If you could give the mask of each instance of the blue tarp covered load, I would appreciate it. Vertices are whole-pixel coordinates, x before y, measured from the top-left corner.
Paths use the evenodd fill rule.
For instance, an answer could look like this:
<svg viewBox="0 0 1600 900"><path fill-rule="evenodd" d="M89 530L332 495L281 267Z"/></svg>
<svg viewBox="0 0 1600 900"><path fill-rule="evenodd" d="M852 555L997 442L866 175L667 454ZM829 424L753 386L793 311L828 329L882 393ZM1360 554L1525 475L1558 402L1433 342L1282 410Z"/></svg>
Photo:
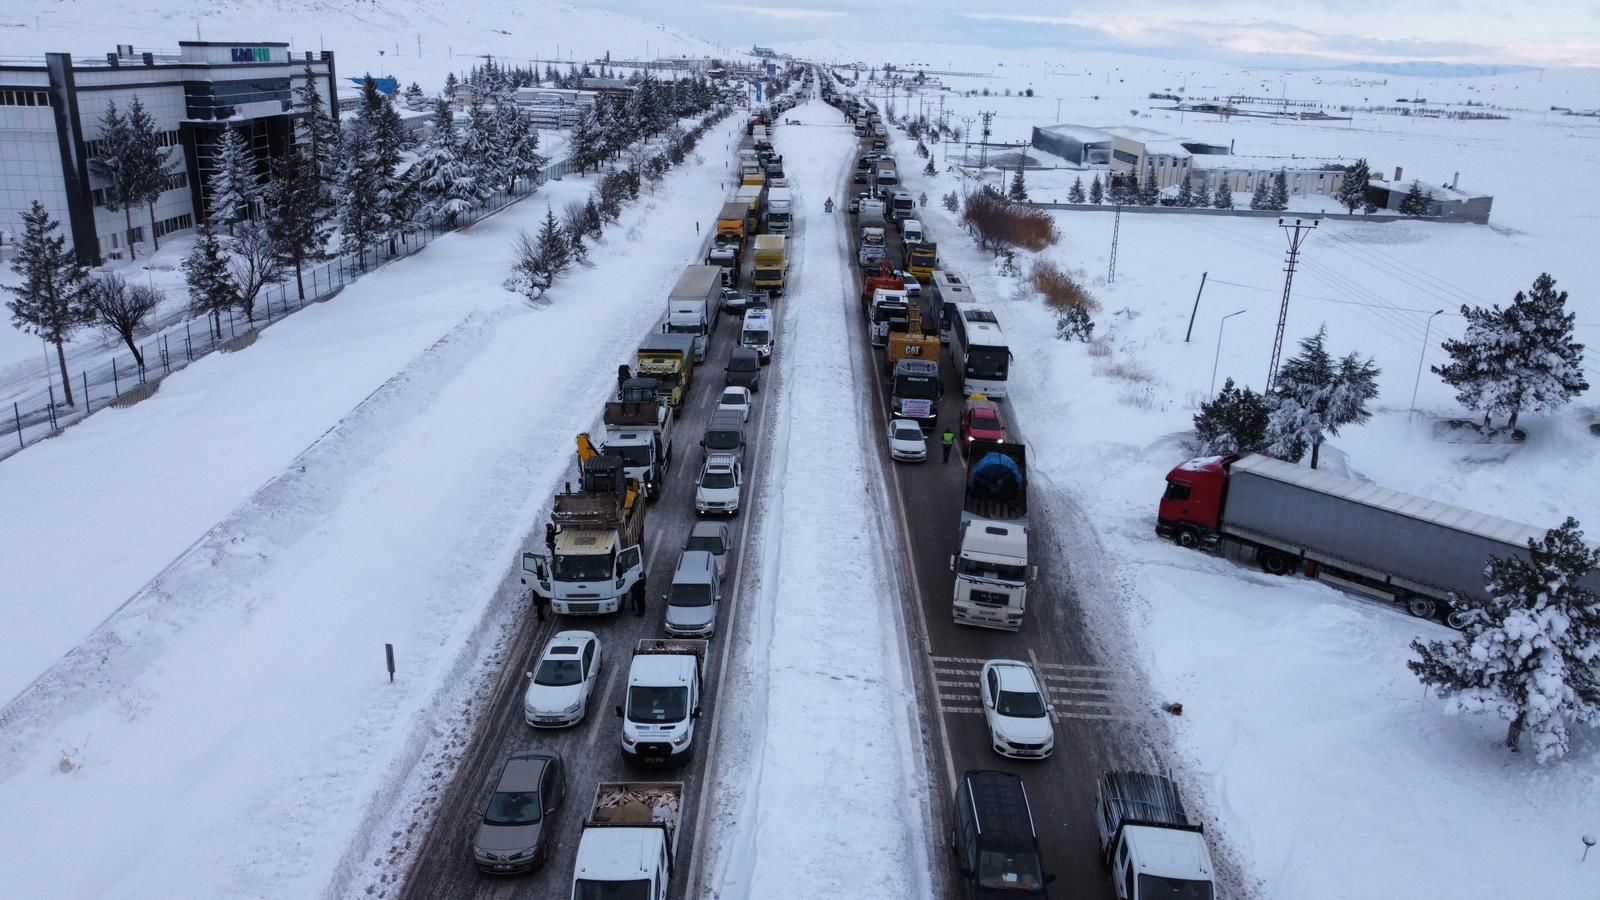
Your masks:
<svg viewBox="0 0 1600 900"><path fill-rule="evenodd" d="M387 96L395 96L398 92L398 79L392 75L382 77L373 77L374 85L378 92ZM350 77L349 81L358 86L364 86L366 76Z"/></svg>
<svg viewBox="0 0 1600 900"><path fill-rule="evenodd" d="M987 501L1008 502L1017 497L1025 488L1023 472L1015 460L1002 453L992 452L985 455L972 465L970 475L970 490L974 498Z"/></svg>

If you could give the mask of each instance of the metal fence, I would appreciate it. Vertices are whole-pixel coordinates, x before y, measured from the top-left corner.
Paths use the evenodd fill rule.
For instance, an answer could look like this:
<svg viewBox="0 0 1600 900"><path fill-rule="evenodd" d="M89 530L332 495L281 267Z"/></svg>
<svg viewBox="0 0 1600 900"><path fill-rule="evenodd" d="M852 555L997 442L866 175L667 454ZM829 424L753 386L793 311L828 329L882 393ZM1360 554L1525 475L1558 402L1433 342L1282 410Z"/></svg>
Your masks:
<svg viewBox="0 0 1600 900"><path fill-rule="evenodd" d="M413 254L440 236L475 223L535 193L545 181L561 179L572 170L569 160L546 165L537 181L518 191L497 192L486 205L458 215L453 224L435 222L367 249L364 266L358 254L344 254L303 270L304 294L301 298L292 270L284 283L270 286L258 297L252 320L231 309L221 321L220 336L207 317L191 317L186 311L160 327L139 346L145 365L138 365L131 351L115 355L107 362L87 367L72 376L74 405L66 405L58 384L59 374L53 348L47 348L50 369L46 387L10 402L12 440L0 441L0 460L54 434L137 390L144 394L171 373L262 328L270 326L311 303L330 298L355 279L390 262Z"/></svg>

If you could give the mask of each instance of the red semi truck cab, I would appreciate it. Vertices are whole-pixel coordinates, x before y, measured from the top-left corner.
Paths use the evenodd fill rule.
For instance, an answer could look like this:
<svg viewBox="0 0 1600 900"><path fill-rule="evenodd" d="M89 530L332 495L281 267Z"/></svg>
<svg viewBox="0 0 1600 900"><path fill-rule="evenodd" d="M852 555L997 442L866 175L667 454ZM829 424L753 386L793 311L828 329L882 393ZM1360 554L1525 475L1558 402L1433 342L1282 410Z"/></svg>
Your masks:
<svg viewBox="0 0 1600 900"><path fill-rule="evenodd" d="M1213 542L1218 534L1228 475L1228 466L1240 457L1234 455L1192 459L1173 468L1166 477L1166 488L1159 505L1156 531L1159 536L1172 538L1182 545L1191 547Z"/></svg>

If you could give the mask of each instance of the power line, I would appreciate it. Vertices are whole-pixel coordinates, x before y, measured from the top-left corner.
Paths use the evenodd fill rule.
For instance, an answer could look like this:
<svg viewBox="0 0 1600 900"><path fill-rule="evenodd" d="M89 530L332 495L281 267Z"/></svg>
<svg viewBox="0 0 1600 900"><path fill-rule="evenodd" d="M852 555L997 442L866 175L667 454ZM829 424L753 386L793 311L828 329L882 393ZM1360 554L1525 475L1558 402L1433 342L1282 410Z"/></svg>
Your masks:
<svg viewBox="0 0 1600 900"><path fill-rule="evenodd" d="M1284 229L1288 237L1289 245L1285 271L1285 280L1268 375L1264 393L1271 391L1278 368L1286 325L1293 278L1301 245L1310 232L1318 226L1315 220L1309 225L1305 225L1297 218L1292 226L1284 224L1281 218L1278 225Z"/></svg>

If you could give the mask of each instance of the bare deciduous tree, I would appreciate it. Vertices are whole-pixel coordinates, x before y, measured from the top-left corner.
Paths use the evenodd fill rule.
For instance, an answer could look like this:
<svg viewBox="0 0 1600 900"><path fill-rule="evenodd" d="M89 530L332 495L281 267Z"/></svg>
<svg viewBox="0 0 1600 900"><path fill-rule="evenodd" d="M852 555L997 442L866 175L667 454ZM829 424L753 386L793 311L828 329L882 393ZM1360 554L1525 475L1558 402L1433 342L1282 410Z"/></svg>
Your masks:
<svg viewBox="0 0 1600 900"><path fill-rule="evenodd" d="M286 278L285 268L276 246L266 228L256 221L246 221L238 225L235 236L228 242L232 257L228 265L238 297L238 307L252 323L254 307L262 291L269 285L283 282Z"/></svg>
<svg viewBox="0 0 1600 900"><path fill-rule="evenodd" d="M108 273L93 280L87 290L85 299L92 312L95 324L113 331L122 338L132 354L138 367L142 369L145 364L144 358L135 341L135 332L143 326L147 317L165 298L164 293L150 285L130 285L117 273Z"/></svg>

